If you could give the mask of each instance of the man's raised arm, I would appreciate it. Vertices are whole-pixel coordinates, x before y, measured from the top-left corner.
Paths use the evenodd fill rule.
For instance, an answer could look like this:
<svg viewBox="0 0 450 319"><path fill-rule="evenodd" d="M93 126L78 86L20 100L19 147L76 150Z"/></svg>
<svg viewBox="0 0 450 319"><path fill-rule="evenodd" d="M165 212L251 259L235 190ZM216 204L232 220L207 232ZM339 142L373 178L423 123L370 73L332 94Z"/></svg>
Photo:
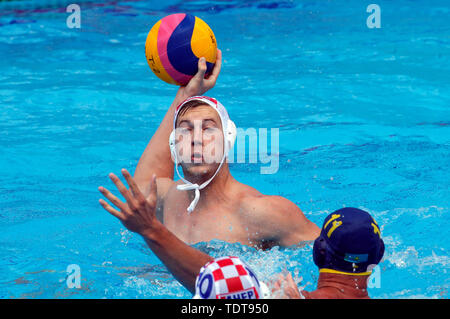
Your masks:
<svg viewBox="0 0 450 319"><path fill-rule="evenodd" d="M214 87L221 69L222 55L218 49L216 62L212 73L205 79L206 65L206 60L203 58L199 59L198 66L198 72L190 81L186 86L181 86L178 91L174 100L158 128L151 139L143 153L139 161L135 171L134 178L139 187L143 192L150 182L154 173L159 178L164 178L173 179L174 172L174 168L170 153L169 142L169 137L173 127L173 119L176 107L182 102L189 97L203 94Z"/></svg>

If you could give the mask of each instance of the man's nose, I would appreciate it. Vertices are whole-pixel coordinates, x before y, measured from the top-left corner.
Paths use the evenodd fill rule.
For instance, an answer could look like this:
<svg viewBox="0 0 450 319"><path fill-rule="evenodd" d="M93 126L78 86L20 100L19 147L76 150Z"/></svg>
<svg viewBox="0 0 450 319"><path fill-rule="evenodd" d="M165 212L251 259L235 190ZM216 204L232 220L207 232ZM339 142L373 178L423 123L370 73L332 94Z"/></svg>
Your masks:
<svg viewBox="0 0 450 319"><path fill-rule="evenodd" d="M194 128L193 133L192 144L193 146L198 145L202 145L203 141L203 131L201 126L195 125Z"/></svg>

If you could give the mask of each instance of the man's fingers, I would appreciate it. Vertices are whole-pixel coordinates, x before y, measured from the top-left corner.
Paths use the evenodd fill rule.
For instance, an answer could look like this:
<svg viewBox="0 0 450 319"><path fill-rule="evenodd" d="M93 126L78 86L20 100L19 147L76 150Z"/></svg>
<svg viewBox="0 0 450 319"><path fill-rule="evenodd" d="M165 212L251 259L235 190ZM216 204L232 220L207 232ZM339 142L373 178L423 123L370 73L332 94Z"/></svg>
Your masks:
<svg viewBox="0 0 450 319"><path fill-rule="evenodd" d="M299 295L298 290L293 289L295 288L289 287L285 289L285 295L290 299L298 299L299 297Z"/></svg>
<svg viewBox="0 0 450 319"><path fill-rule="evenodd" d="M297 287L297 286L293 278L291 273L289 272L286 277L285 276L287 282L289 285L289 286L293 287Z"/></svg>
<svg viewBox="0 0 450 319"><path fill-rule="evenodd" d="M216 60L215 65L212 71L212 72L208 78L207 81L212 84L215 84L221 70L222 62L222 51L218 49L217 52Z"/></svg>
<svg viewBox="0 0 450 319"><path fill-rule="evenodd" d="M292 299L293 299L299 298L299 290L291 274L290 271L286 277L287 286L285 290L287 296L288 296Z"/></svg>
<svg viewBox="0 0 450 319"><path fill-rule="evenodd" d="M126 169L122 169L121 171L129 186L132 193L134 197L138 202L146 199L144 197L138 186L130 174Z"/></svg>
<svg viewBox="0 0 450 319"><path fill-rule="evenodd" d="M281 286L281 280L279 279L275 281L274 280L272 287L272 293L276 292L276 291L280 290Z"/></svg>
<svg viewBox="0 0 450 319"><path fill-rule="evenodd" d="M118 198L108 190L103 187L100 186L98 189L108 200L118 208L119 208L122 213L124 216L130 214L128 205L124 203Z"/></svg>
<svg viewBox="0 0 450 319"><path fill-rule="evenodd" d="M270 283L269 287L271 287L271 292L274 297L277 298L283 294L282 289L281 291L284 280L284 278L283 274L280 273L270 281Z"/></svg>
<svg viewBox="0 0 450 319"><path fill-rule="evenodd" d="M198 61L198 70L195 76L194 77L198 80L202 81L204 77L207 69L206 60L204 57L201 57Z"/></svg>
<svg viewBox="0 0 450 319"><path fill-rule="evenodd" d="M217 77L219 74L221 70L222 62L222 51L219 49L218 48L217 53L215 65L213 69L212 74L213 75Z"/></svg>
<svg viewBox="0 0 450 319"><path fill-rule="evenodd" d="M100 199L99 202L106 211L107 211L114 216L121 220L122 220L126 217L122 213L118 211L111 206L105 201L102 199Z"/></svg>
<svg viewBox="0 0 450 319"><path fill-rule="evenodd" d="M133 198L132 194L129 191L124 185L121 181L115 174L111 173L109 175L110 178L116 186L121 194L123 195L127 202L131 210L135 210L136 209L136 205Z"/></svg>

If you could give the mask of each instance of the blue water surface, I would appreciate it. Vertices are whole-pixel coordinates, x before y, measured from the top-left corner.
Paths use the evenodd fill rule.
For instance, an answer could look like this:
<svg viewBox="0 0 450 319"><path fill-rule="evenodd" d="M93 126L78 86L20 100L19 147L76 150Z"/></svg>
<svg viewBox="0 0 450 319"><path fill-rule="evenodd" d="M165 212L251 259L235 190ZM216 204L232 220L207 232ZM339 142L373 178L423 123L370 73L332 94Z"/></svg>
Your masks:
<svg viewBox="0 0 450 319"><path fill-rule="evenodd" d="M157 79L147 65L143 48L147 34L154 22L171 13L186 12L199 16L210 25L223 52L224 64L218 83L208 94L217 98L225 105L239 128L279 128L279 168L275 174L260 175L261 163L237 163L230 165L234 178L267 194L281 195L296 203L310 220L320 225L327 214L346 205L367 209L380 224L386 247L385 257L369 293L372 298L448 298L449 283L450 139L450 7L448 1L378 1L381 11L381 29L367 28L367 2L351 1L78 1L82 11L81 29L69 29L66 24L68 1L0 1L0 298L190 298L191 294L178 283L138 236L129 232L98 205L100 185L114 189L106 174L125 168L134 171L140 156L175 96L176 88ZM261 280L267 281L284 269L293 272L299 285L309 290L315 289L318 272L312 260L311 245L281 249L277 247L265 252L237 244L214 241L194 246L215 256L239 255L253 267ZM80 265L82 280L80 289L69 289L66 283L67 265Z"/></svg>

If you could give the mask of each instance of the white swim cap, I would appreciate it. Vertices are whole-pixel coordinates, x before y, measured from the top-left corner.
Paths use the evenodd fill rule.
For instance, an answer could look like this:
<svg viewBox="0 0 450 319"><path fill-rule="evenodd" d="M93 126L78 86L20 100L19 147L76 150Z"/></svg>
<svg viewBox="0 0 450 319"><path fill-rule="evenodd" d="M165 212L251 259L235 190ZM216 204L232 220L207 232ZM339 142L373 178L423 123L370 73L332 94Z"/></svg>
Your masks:
<svg viewBox="0 0 450 319"><path fill-rule="evenodd" d="M213 260L202 267L199 274L196 279L194 299L258 299L267 298L270 294L266 285L259 281L254 273L247 264L243 262L240 258L232 256L225 256Z"/></svg>
<svg viewBox="0 0 450 319"><path fill-rule="evenodd" d="M195 96L187 99L177 106L174 117L173 126L173 130L170 135L169 144L173 161L174 159L176 172L179 178L185 182L185 184L176 186L178 190L195 190L195 195L194 199L186 210L190 213L195 209L200 197L200 190L206 187L213 179L219 171L228 154L229 150L233 148L236 137L236 125L231 121L225 108L220 102L213 98L205 96ZM191 183L181 176L178 169L178 156L175 143L175 133L177 117L181 109L189 102L194 100L202 102L210 106L218 112L222 125L224 140L224 151L222 159L218 168L212 177L201 185Z"/></svg>

